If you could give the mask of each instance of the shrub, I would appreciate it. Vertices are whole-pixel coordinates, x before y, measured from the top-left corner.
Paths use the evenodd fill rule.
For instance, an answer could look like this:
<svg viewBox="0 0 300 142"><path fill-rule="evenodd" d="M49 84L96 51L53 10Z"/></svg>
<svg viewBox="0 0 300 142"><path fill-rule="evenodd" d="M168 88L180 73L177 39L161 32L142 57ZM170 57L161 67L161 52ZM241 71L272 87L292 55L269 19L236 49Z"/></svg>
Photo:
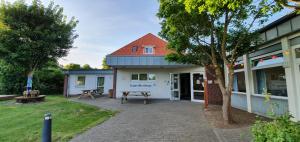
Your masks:
<svg viewBox="0 0 300 142"><path fill-rule="evenodd" d="M287 114L278 117L274 119L275 120L269 122L260 120L256 121L254 125L252 126L251 130L253 137L253 141L258 142L298 142L300 139L300 123L298 122L294 122L290 120L292 116Z"/></svg>

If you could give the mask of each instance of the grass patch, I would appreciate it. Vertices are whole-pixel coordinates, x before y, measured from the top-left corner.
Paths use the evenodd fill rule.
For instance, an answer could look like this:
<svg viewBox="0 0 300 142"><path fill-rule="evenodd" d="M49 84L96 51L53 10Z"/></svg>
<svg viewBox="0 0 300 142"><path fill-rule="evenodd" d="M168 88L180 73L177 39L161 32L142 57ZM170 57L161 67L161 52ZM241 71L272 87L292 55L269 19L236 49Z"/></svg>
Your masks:
<svg viewBox="0 0 300 142"><path fill-rule="evenodd" d="M31 141L41 141L44 114L48 112L52 113L52 141L66 141L70 140L73 136L82 132L86 130L91 127L103 122L113 116L115 113L114 111L104 110L98 108L94 106L73 102L66 99L61 96L47 96L46 101L41 103L21 104L17 104L12 101L0 101L0 141L18 142L22 141L26 142Z"/></svg>

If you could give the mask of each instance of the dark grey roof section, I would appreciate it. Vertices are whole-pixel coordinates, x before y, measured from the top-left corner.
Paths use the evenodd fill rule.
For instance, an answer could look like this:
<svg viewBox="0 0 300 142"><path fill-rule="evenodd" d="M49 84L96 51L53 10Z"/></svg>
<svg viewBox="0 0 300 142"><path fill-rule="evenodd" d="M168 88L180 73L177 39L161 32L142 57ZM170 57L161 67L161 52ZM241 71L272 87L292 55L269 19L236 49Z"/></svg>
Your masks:
<svg viewBox="0 0 300 142"><path fill-rule="evenodd" d="M106 57L107 65L114 67L136 68L138 67L147 68L165 68L184 67L189 67L194 66L196 65L188 64L183 64L174 62L170 62L166 60L164 56L113 56L109 55L107 56Z"/></svg>
<svg viewBox="0 0 300 142"><path fill-rule="evenodd" d="M267 25L262 28L261 28L257 31L261 33L266 31L272 28L285 22L297 16L298 15L296 12L292 12L274 21Z"/></svg>
<svg viewBox="0 0 300 142"><path fill-rule="evenodd" d="M107 75L111 75L113 74L113 70L107 69L93 69L89 70L64 70L64 74L69 74L67 75L76 74L96 74Z"/></svg>

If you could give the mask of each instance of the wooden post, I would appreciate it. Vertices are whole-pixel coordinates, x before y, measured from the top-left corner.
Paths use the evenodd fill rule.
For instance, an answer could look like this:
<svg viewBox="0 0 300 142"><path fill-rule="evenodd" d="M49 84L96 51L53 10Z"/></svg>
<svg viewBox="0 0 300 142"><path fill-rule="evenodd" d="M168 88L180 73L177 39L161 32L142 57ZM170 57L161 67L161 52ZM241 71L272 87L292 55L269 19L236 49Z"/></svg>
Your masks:
<svg viewBox="0 0 300 142"><path fill-rule="evenodd" d="M114 68L113 71L113 98L116 98L116 89L117 75L117 68Z"/></svg>
<svg viewBox="0 0 300 142"><path fill-rule="evenodd" d="M68 76L69 75L65 74L64 81L64 92L63 93L65 97L68 97Z"/></svg>
<svg viewBox="0 0 300 142"><path fill-rule="evenodd" d="M204 83L204 94L205 108L209 107L208 106L208 93L207 90L208 92L207 85L208 87L207 83L207 80L205 80Z"/></svg>

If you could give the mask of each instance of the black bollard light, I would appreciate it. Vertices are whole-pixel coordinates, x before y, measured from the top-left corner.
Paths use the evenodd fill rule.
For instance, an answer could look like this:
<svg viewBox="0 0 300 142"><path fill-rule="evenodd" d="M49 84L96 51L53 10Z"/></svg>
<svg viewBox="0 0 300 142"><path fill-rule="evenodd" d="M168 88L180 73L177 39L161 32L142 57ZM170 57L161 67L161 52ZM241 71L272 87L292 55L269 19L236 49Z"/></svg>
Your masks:
<svg viewBox="0 0 300 142"><path fill-rule="evenodd" d="M44 123L42 135L42 142L51 142L51 129L52 125L51 127L52 123L51 120L52 120L51 115L51 113L46 113L44 117Z"/></svg>

